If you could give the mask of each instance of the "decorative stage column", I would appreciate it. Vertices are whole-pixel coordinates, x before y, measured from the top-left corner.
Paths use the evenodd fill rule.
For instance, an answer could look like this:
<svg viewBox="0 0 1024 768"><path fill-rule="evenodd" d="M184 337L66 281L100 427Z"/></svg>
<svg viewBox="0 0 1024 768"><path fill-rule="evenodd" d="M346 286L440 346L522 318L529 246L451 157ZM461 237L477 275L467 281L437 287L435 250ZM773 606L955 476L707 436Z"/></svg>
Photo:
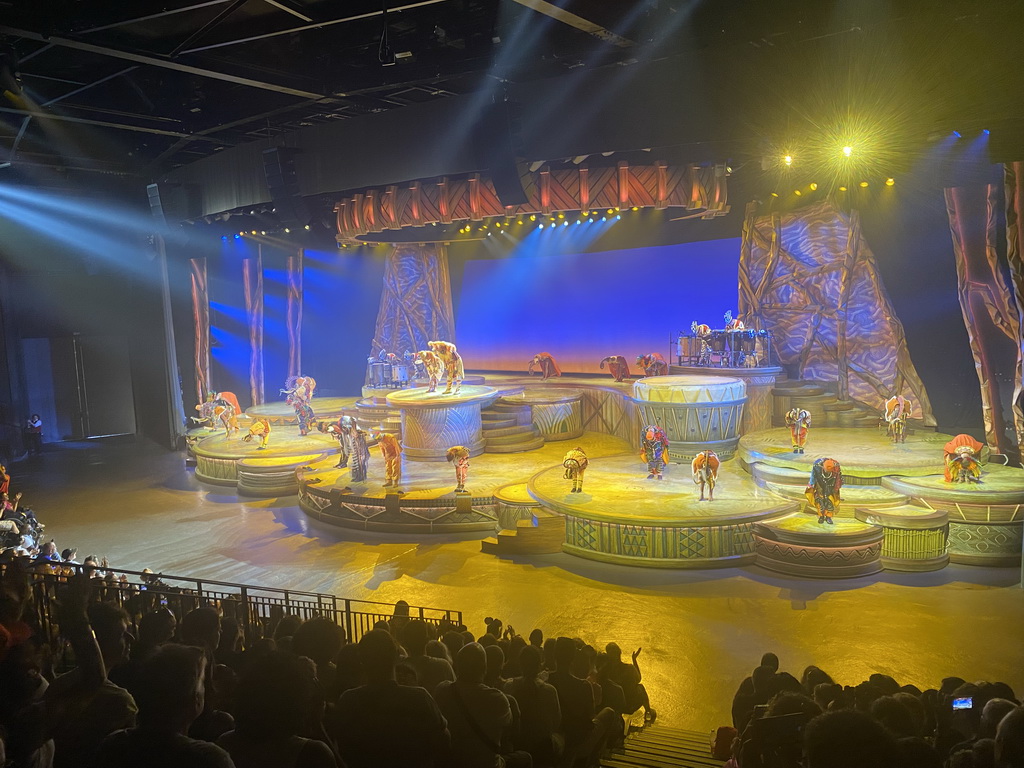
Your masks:
<svg viewBox="0 0 1024 768"><path fill-rule="evenodd" d="M1015 302L1018 314L1018 325L1024 329L1024 162L1004 164L1005 174L1007 257ZM1023 339L1018 338L1017 361L1012 409L1018 446L1024 445L1024 368Z"/></svg>
<svg viewBox="0 0 1024 768"><path fill-rule="evenodd" d="M369 354L374 356L383 350L401 355L405 350L414 351L425 349L427 340L454 340L455 331L447 253L442 245L433 243L423 244L399 244L387 257L380 304L374 335Z"/></svg>
<svg viewBox="0 0 1024 768"><path fill-rule="evenodd" d="M423 387L397 391L387 396L387 405L401 411L403 445L405 458L412 461L445 461L447 449L460 444L468 448L471 456L478 456L484 449L481 409L490 405L498 399L499 393L496 389L484 386L464 385L459 394L430 393Z"/></svg>
<svg viewBox="0 0 1024 768"><path fill-rule="evenodd" d="M204 403L207 393L211 388L211 371L209 298L206 258L190 259L191 282L194 328L194 363L196 382L197 403Z"/></svg>
<svg viewBox="0 0 1024 768"><path fill-rule="evenodd" d="M946 188L945 195L957 269L959 299L980 383L986 440L992 450L1017 457L1019 440L1009 435L999 388L1000 361L1016 358L1016 387L1012 402L1019 403L1021 362L1020 316L998 255L998 185L990 184L984 188Z"/></svg>
<svg viewBox="0 0 1024 768"><path fill-rule="evenodd" d="M288 368L289 376L302 376L301 361L301 337L303 302L303 250L299 249L296 255L288 257L286 262L287 280L287 314L286 318L288 342Z"/></svg>
<svg viewBox="0 0 1024 768"><path fill-rule="evenodd" d="M250 356L249 377L251 401L253 406L264 403L264 368L263 357L264 311L262 260L262 245L259 245L257 259L244 259L242 263L247 322L249 332Z"/></svg>
<svg viewBox="0 0 1024 768"><path fill-rule="evenodd" d="M871 250L861 234L858 212L845 213L826 200L791 212L760 215L758 203L748 205L743 231L739 271L739 315L749 328L773 331L779 361L795 368L799 378L838 382L841 393L881 413L885 400L896 392L914 401L913 417L933 426L935 422L927 392L909 356L903 328L886 293Z"/></svg>

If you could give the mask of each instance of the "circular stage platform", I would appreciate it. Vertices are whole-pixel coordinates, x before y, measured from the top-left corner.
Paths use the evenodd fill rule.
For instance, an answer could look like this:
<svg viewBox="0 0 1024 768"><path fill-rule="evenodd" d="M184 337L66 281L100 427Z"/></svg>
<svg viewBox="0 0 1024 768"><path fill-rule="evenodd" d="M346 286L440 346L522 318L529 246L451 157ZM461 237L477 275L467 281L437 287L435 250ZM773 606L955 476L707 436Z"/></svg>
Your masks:
<svg viewBox="0 0 1024 768"><path fill-rule="evenodd" d="M561 465L542 471L528 482L530 493L541 505L566 517L566 552L590 559L649 567L700 568L740 565L754 561L753 523L793 513L800 505L759 488L735 461L722 463L714 502L701 501L688 467L671 464L664 481L646 480L646 468L636 455L628 454L602 459L592 459L586 471L582 493L572 494Z"/></svg>
<svg viewBox="0 0 1024 768"><path fill-rule="evenodd" d="M880 485L883 476L894 475L917 477L943 473L943 449L950 436L933 432L917 432L908 436L906 443L894 446L883 432L871 429L817 428L811 427L807 440L805 454L793 454L789 429L777 428L744 435L739 440L739 456L747 464L762 463L806 472L808 476L815 459L826 457L839 460L846 484Z"/></svg>
<svg viewBox="0 0 1024 768"><path fill-rule="evenodd" d="M583 434L582 400L583 394L581 390L555 387L526 388L519 392L503 395L499 401L505 405L525 406L530 409L532 423L536 426L543 438L548 441L572 440Z"/></svg>
<svg viewBox="0 0 1024 768"><path fill-rule="evenodd" d="M192 449L196 459L196 477L201 481L217 485L238 486L239 492L267 496L284 495L296 492L295 468L339 453L339 443L334 439L317 431L306 436L299 436L297 426L279 426L272 431L268 448L262 451L257 440L243 442L243 431L228 440L223 433L200 440Z"/></svg>
<svg viewBox="0 0 1024 768"><path fill-rule="evenodd" d="M477 456L484 451L481 409L495 402L501 394L498 390L490 387L473 385L462 387L459 393L444 394L440 387L434 393L423 387L400 390L391 393L386 397L387 406L401 411L402 440L406 459L416 461L445 461L449 447L460 445L467 447L471 456Z"/></svg>
<svg viewBox="0 0 1024 768"><path fill-rule="evenodd" d="M297 420L292 406L283 401L273 401L250 407L245 411L245 415L253 418L260 417L267 419L272 426L296 424ZM311 404L317 419L338 420L344 411L354 408L358 398L352 397L314 397Z"/></svg>

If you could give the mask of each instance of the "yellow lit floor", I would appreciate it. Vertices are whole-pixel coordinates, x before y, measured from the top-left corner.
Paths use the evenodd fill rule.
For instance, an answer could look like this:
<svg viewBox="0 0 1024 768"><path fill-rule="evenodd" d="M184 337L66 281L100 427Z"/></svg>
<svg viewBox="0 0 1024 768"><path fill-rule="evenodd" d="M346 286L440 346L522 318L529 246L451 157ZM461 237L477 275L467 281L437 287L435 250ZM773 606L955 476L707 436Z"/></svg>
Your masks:
<svg viewBox="0 0 1024 768"><path fill-rule="evenodd" d="M297 509L295 496L268 501L240 501L231 490L200 486L182 464L183 457L152 445L94 444L50 448L44 456L10 467L15 490L24 490L24 502L35 509L59 547L76 546L80 555L107 555L113 564L168 573L329 592L345 596L462 609L473 631L484 632L483 617L496 614L524 634L540 625L548 634L572 634L601 645L615 639L627 652L642 645L641 665L656 708L668 724L704 730L728 722L731 698L736 686L768 649L779 654L784 669L799 675L805 665L815 663L846 684L857 683L876 670L925 688L952 674L969 679L1003 679L1024 693L1024 598L1017 569L980 569L957 565L929 574L884 573L868 578L830 582L793 580L755 568L693 572L638 569L595 563L562 554L507 560L480 553L479 541L423 536L402 540L313 524Z"/></svg>

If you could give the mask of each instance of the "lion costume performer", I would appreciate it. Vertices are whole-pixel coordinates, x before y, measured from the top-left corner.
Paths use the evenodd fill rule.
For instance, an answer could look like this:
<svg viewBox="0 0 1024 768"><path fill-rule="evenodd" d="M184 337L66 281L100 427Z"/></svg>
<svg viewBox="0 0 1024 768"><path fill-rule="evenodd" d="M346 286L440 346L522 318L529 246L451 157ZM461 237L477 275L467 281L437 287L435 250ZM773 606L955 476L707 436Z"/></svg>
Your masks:
<svg viewBox="0 0 1024 768"><path fill-rule="evenodd" d="M536 354L528 365L528 374L533 376L534 368L538 367L542 375L542 379L545 380L552 376L560 377L562 373L553 356L545 352Z"/></svg>
<svg viewBox="0 0 1024 768"><path fill-rule="evenodd" d="M843 480L839 462L830 458L819 458L813 463L809 482L804 494L808 501L817 511L819 524L826 523L833 526L833 516L838 510L841 499L840 492Z"/></svg>
<svg viewBox="0 0 1024 768"><path fill-rule="evenodd" d="M398 486L401 482L402 446L397 436L387 433L378 433L378 442L385 465L385 478L384 487Z"/></svg>
<svg viewBox="0 0 1024 768"><path fill-rule="evenodd" d="M367 474L369 455L365 432L359 428L356 422L351 416L346 415L341 418L339 422L345 438L348 456L351 463L351 479L356 482L365 481Z"/></svg>
<svg viewBox="0 0 1024 768"><path fill-rule="evenodd" d="M447 382L445 394L451 393L454 385L454 393L458 394L461 389L461 385L465 375L463 361L458 352L455 344L443 341L429 341L427 345L440 359L444 366Z"/></svg>
<svg viewBox="0 0 1024 768"><path fill-rule="evenodd" d="M428 349L419 351L414 356L414 364L417 368L417 371L422 368L423 376L428 379L428 392L435 392L438 382L444 371L445 366L440 357L433 351Z"/></svg>
<svg viewBox="0 0 1024 768"><path fill-rule="evenodd" d="M664 470L669 460L669 441L664 430L655 425L648 425L644 430L641 442L641 458L647 465L649 474L647 479L662 479Z"/></svg>
<svg viewBox="0 0 1024 768"><path fill-rule="evenodd" d="M257 449L264 450L268 447L271 431L271 427L269 421L261 417L257 417L250 426L247 434L242 438L244 442L249 442L254 438L258 438L260 443Z"/></svg>
<svg viewBox="0 0 1024 768"><path fill-rule="evenodd" d="M584 474L589 462L586 454L580 446L570 450L564 455L563 462L563 466L565 469L564 478L572 481L572 486L571 493L581 493L583 484Z"/></svg>
<svg viewBox="0 0 1024 768"><path fill-rule="evenodd" d="M616 382L621 382L629 379L631 375L626 358L620 355L609 356L601 360L599 369L604 370L606 363L611 374Z"/></svg>
<svg viewBox="0 0 1024 768"><path fill-rule="evenodd" d="M697 454L691 464L694 483L700 486L700 501L704 500L705 485L707 487L709 501L713 501L713 494L717 481L717 476L721 461L715 452L710 450L704 450Z"/></svg>
<svg viewBox="0 0 1024 768"><path fill-rule="evenodd" d="M232 392L225 391L223 392L209 392L205 402L196 406L196 410L200 413L200 417L192 417L192 420L199 424L203 424L214 429L218 421L224 426L226 439L230 439L233 434L239 431L237 417L241 410L236 395Z"/></svg>
<svg viewBox="0 0 1024 768"><path fill-rule="evenodd" d="M668 366L663 356L659 353L650 353L636 357L636 364L643 368L645 376L653 376L666 375L668 372Z"/></svg>
<svg viewBox="0 0 1024 768"><path fill-rule="evenodd" d="M793 407L786 415L786 425L790 428L792 443L792 452L801 454L805 453L805 446L808 430L811 423L811 416L809 412L804 409Z"/></svg>
<svg viewBox="0 0 1024 768"><path fill-rule="evenodd" d="M311 402L316 386L316 381L312 377L290 376L286 381L285 387L281 389L280 393L286 395L286 403L293 407L299 427L299 434L303 436L307 435L310 429L315 423L315 415L311 406Z"/></svg>
<svg viewBox="0 0 1024 768"><path fill-rule="evenodd" d="M946 482L975 483L981 482L981 471L980 458L984 445L967 434L960 434L948 442L944 448L944 454L945 466L944 475Z"/></svg>
<svg viewBox="0 0 1024 768"><path fill-rule="evenodd" d="M336 468L343 468L347 466L348 462L348 447L341 421L341 418L338 421L329 423L323 422L318 423L317 428L322 432L334 438L338 441L340 449L339 458Z"/></svg>
<svg viewBox="0 0 1024 768"><path fill-rule="evenodd" d="M906 437L906 425L912 411L912 401L900 395L896 395L886 400L884 419L887 425L887 433L894 444L905 443Z"/></svg>
<svg viewBox="0 0 1024 768"><path fill-rule="evenodd" d="M468 493L465 488L470 462L470 452L468 448L464 446L459 445L449 448L446 454L447 461L454 464L457 485L455 489L455 494L463 494Z"/></svg>

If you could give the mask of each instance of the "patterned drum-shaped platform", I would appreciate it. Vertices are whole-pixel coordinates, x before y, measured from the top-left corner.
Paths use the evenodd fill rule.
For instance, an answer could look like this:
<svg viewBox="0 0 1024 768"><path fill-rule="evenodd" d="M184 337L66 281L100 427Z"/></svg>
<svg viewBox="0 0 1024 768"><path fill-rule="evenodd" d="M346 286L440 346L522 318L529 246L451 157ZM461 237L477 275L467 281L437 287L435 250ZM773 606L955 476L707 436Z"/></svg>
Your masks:
<svg viewBox="0 0 1024 768"><path fill-rule="evenodd" d="M445 461L447 449L460 444L469 448L471 457L479 455L485 450L482 429L481 409L493 403L500 395L498 389L482 386L463 386L459 394L444 394L440 388L433 394L422 388L400 390L387 396L387 405L401 410L402 432L405 458L412 461Z"/></svg>
<svg viewBox="0 0 1024 768"><path fill-rule="evenodd" d="M641 417L642 425L656 424L664 429L669 439L673 460L688 461L705 448L714 450L724 462L735 455L739 438L739 429L746 400L746 384L738 378L698 375L648 377L633 383L633 396Z"/></svg>
<svg viewBox="0 0 1024 768"><path fill-rule="evenodd" d="M851 578L873 574L882 570L883 529L879 526L850 519L836 519L833 525L818 525L816 516L800 513L776 520L755 524L756 564L765 568L789 575L805 578Z"/></svg>
<svg viewBox="0 0 1024 768"><path fill-rule="evenodd" d="M579 389L557 388L544 388L542 389L530 389L502 397L501 402L513 405L526 405L531 409L532 421L547 442L574 439L583 434L582 400L583 394Z"/></svg>

